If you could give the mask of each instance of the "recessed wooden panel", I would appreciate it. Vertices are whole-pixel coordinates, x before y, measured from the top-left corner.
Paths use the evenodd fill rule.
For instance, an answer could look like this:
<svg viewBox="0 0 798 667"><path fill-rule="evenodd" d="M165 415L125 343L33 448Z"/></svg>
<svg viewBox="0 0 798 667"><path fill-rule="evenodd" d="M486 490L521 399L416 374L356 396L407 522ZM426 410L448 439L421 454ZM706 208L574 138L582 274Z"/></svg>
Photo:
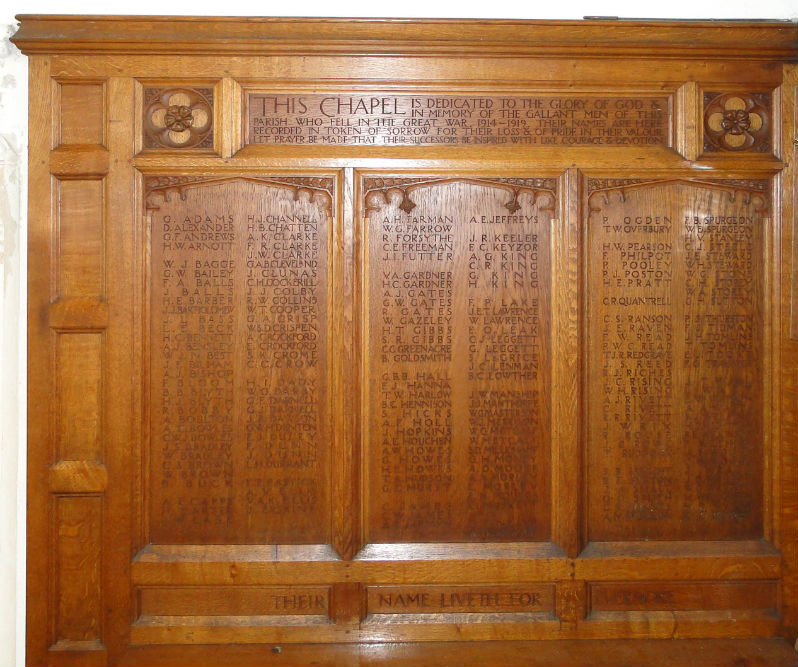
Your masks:
<svg viewBox="0 0 798 667"><path fill-rule="evenodd" d="M58 295L62 297L100 297L104 291L105 226L104 221L104 180L58 180L56 189L59 243L58 265L59 269Z"/></svg>
<svg viewBox="0 0 798 667"><path fill-rule="evenodd" d="M368 587L367 592L369 613L374 614L474 613L514 613L553 612L554 596L554 586L545 584L520 584L516 585L470 586L388 586Z"/></svg>
<svg viewBox="0 0 798 667"><path fill-rule="evenodd" d="M105 143L105 87L103 82L88 82L72 83L63 82L59 83L60 115L57 123L60 130L59 144L97 144L101 145Z"/></svg>
<svg viewBox="0 0 798 667"><path fill-rule="evenodd" d="M204 183L201 178L149 180L151 215L151 320L150 333L151 457L149 484L151 541L162 543L264 542L271 543L325 543L329 541L329 465L327 252L332 200L332 179L249 180L241 178Z"/></svg>
<svg viewBox="0 0 798 667"><path fill-rule="evenodd" d="M324 587L267 587L235 586L226 587L212 586L208 587L149 587L140 589L140 615L147 616L239 616L327 614L329 602L329 589Z"/></svg>
<svg viewBox="0 0 798 667"><path fill-rule="evenodd" d="M56 356L56 367L58 375L57 392L58 418L57 425L57 459L83 461L100 461L102 457L102 415L103 333L62 333L57 335Z"/></svg>
<svg viewBox="0 0 798 667"><path fill-rule="evenodd" d="M656 611L736 609L776 609L776 587L774 582L717 582L713 583L697 582L686 583L678 582L637 582L633 585L626 583L604 583L590 585L591 607L592 611L626 611L647 610Z"/></svg>
<svg viewBox="0 0 798 667"><path fill-rule="evenodd" d="M588 331L588 535L593 540L685 539L744 539L762 536L763 450L763 362L764 256L768 209L767 182L647 182L588 179L586 204Z"/></svg>
<svg viewBox="0 0 798 667"><path fill-rule="evenodd" d="M73 497L57 496L54 501L55 537L57 570L56 589L57 611L54 642L63 641L85 642L102 639L102 596L100 584L101 567L102 499L97 496L79 496Z"/></svg>
<svg viewBox="0 0 798 667"><path fill-rule="evenodd" d="M368 369L365 380L369 391L368 479L370 540L377 542L427 541L540 540L550 535L550 407L548 391L550 372L549 300L550 282L550 230L555 208L555 179L364 179L368 242Z"/></svg>

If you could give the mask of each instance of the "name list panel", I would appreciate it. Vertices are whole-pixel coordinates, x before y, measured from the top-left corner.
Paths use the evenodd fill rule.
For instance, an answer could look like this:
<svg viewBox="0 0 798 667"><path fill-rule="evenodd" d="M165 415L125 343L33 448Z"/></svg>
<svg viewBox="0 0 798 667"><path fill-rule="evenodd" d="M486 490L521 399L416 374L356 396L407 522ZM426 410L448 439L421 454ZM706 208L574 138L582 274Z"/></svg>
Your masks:
<svg viewBox="0 0 798 667"><path fill-rule="evenodd" d="M587 466L589 539L598 540L670 539L750 539L762 536L763 456L763 276L768 183L764 181L702 183L679 181L661 183L588 179L588 279L588 431Z"/></svg>
<svg viewBox="0 0 798 667"><path fill-rule="evenodd" d="M507 541L546 540L550 534L550 283L550 229L555 210L555 179L364 179L368 250L367 316L368 320L367 380L369 413L367 443L369 539L374 542L433 541Z"/></svg>
<svg viewBox="0 0 798 667"><path fill-rule="evenodd" d="M151 225L151 386L150 529L153 543L320 543L329 542L329 440L327 332L328 251L333 179L288 178L278 181L237 178L214 182L191 182L192 178L165 177L150 179Z"/></svg>

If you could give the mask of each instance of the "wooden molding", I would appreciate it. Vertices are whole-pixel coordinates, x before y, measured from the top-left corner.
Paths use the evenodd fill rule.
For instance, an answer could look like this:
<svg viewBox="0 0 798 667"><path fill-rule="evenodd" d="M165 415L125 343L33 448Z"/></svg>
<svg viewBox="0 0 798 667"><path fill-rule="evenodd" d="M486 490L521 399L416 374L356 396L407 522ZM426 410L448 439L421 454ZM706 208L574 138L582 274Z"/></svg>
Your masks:
<svg viewBox="0 0 798 667"><path fill-rule="evenodd" d="M798 26L788 22L743 23L730 21L580 21L357 19L310 18L32 15L18 15L23 24L12 40L24 53L187 54L235 54L446 55L581 57L588 56L651 56L653 44L657 46L656 57L699 57L703 59L764 59L794 62L798 59Z"/></svg>

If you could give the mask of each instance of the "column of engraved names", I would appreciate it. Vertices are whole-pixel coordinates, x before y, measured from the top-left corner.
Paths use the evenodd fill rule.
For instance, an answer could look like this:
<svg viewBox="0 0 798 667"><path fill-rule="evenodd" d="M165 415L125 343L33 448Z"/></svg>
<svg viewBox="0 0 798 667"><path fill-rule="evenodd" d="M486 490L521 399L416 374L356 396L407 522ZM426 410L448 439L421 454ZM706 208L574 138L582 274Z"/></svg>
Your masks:
<svg viewBox="0 0 798 667"><path fill-rule="evenodd" d="M382 370L380 387L381 453L380 475L383 522L408 527L417 539L432 536L436 526L451 522L454 510L446 498L453 480L452 459L452 406L449 367L452 357L453 217L446 215L422 215L397 213L379 215L380 231L378 248L381 295L379 355Z"/></svg>
<svg viewBox="0 0 798 667"><path fill-rule="evenodd" d="M523 210L514 215L489 214L470 217L468 228L468 379L469 383L468 484L469 527L485 539L533 538L540 527L535 524L535 494L526 492L531 485L539 485L545 470L540 469L537 454L547 415L542 403L541 386L547 375L546 366L547 324L542 321L539 272L548 273L543 241L539 216L526 214Z"/></svg>
<svg viewBox="0 0 798 667"><path fill-rule="evenodd" d="M235 235L232 215L221 211L172 215L160 212L153 214L153 328L154 334L153 395L155 437L160 446L155 451L156 487L153 491L153 538L157 540L175 540L175 527L188 539L222 534L230 519L232 503L234 425L233 414L234 277L237 269L233 257Z"/></svg>
<svg viewBox="0 0 798 667"><path fill-rule="evenodd" d="M673 517L671 455L674 424L673 368L674 330L672 294L674 252L672 240L674 225L671 215L653 200L635 197L636 204L617 210L609 207L591 220L590 230L595 259L591 263L590 288L597 287L591 319L592 339L592 381L600 390L600 405L594 407L592 463L598 466L600 496L594 510L600 512L602 530L611 532L617 527L635 525L636 535L657 537L654 522Z"/></svg>
<svg viewBox="0 0 798 667"><path fill-rule="evenodd" d="M320 462L318 448L321 443L318 397L320 390L320 309L324 308L323 282L319 262L323 234L318 214L285 211L275 205L273 210L248 215L246 219L246 402L246 460L245 464L246 512L251 517L262 517L272 525L288 520L296 524L311 521L324 497L318 481Z"/></svg>
<svg viewBox="0 0 798 667"><path fill-rule="evenodd" d="M754 211L745 195L737 192L728 206L709 208L684 217L682 243L685 260L685 301L683 366L685 370L685 443L697 462L682 513L682 520L686 525L699 526L708 522L733 526L733 537L753 536L758 520L756 496L748 491L758 487L762 472L757 453L761 435L759 388L761 384L761 266L760 262L763 221Z"/></svg>

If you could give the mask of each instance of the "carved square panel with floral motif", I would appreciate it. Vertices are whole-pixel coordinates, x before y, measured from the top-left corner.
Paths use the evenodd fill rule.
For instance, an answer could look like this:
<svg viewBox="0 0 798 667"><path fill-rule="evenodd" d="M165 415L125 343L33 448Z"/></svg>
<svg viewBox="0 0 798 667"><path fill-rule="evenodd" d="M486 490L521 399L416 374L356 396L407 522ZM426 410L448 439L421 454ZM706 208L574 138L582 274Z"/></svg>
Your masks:
<svg viewBox="0 0 798 667"><path fill-rule="evenodd" d="M767 153L772 151L771 124L771 95L765 92L744 93L734 92L724 93L705 91L703 96L704 136L704 151L709 152L744 151Z"/></svg>
<svg viewBox="0 0 798 667"><path fill-rule="evenodd" d="M194 88L182 87L144 89L143 134L143 147L149 149L212 149L214 140L213 131L213 114L214 92L211 87Z"/></svg>

